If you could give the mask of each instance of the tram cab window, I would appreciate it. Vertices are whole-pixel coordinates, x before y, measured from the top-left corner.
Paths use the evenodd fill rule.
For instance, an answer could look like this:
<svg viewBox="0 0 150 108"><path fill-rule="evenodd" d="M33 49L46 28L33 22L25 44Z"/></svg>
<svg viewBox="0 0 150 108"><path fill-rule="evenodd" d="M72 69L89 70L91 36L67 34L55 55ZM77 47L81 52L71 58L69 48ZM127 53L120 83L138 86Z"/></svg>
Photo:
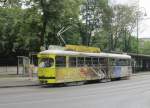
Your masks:
<svg viewBox="0 0 150 108"><path fill-rule="evenodd" d="M56 56L56 67L66 67L66 57L64 56Z"/></svg>
<svg viewBox="0 0 150 108"><path fill-rule="evenodd" d="M76 57L70 57L69 60L69 67L76 67Z"/></svg>
<svg viewBox="0 0 150 108"><path fill-rule="evenodd" d="M111 59L110 62L112 66L126 66L130 65L130 63L128 59Z"/></svg>
<svg viewBox="0 0 150 108"><path fill-rule="evenodd" d="M116 65L123 66L128 66L129 64L129 60L125 59L120 59L116 61Z"/></svg>
<svg viewBox="0 0 150 108"><path fill-rule="evenodd" d="M51 58L43 58L41 59L40 59L39 63L39 67L44 68L52 67L54 64L54 60Z"/></svg>
<svg viewBox="0 0 150 108"><path fill-rule="evenodd" d="M77 66L84 66L85 62L84 64L84 57L78 57L77 60L78 64L77 62Z"/></svg>

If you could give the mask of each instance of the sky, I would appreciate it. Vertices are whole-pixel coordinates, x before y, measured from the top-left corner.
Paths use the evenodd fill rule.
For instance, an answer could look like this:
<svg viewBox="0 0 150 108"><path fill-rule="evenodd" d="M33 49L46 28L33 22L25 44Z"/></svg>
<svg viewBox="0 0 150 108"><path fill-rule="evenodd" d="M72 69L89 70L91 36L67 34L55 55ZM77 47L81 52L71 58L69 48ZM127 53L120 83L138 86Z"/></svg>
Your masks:
<svg viewBox="0 0 150 108"><path fill-rule="evenodd" d="M139 23L139 38L150 38L150 0L139 0L139 2L140 12L141 10L144 14L146 10L146 12L147 16L143 17L143 18ZM138 3L138 0L111 0L112 3L117 4L126 4L131 5L135 3ZM136 36L136 31L135 29L133 34L135 34Z"/></svg>

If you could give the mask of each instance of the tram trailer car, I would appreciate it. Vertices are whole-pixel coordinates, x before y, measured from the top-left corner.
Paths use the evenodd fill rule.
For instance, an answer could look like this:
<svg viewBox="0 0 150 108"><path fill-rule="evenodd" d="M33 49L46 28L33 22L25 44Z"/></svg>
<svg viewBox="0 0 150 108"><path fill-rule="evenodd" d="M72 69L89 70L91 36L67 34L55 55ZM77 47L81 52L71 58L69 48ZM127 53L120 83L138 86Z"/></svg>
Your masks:
<svg viewBox="0 0 150 108"><path fill-rule="evenodd" d="M45 50L47 51L43 51L38 54L38 63L39 61L38 70L38 76L40 83L45 85L54 84L64 83L73 82L83 82L97 80L109 79L120 78L128 78L130 77L132 73L131 60L131 56L125 54L121 54L101 53L89 53L73 51L53 50Z"/></svg>

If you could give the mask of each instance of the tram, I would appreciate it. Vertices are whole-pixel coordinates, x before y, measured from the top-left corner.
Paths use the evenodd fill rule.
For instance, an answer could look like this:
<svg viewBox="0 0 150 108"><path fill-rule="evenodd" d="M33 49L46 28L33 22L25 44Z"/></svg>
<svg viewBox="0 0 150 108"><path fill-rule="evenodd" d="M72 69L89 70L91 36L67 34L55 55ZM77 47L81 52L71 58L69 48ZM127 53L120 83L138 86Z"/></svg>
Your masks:
<svg viewBox="0 0 150 108"><path fill-rule="evenodd" d="M131 60L131 56L124 54L118 54L106 53L100 52L100 50L92 47L88 48L70 45L69 47L69 45L64 48L60 49L55 49L51 48L48 50L43 51L38 54L38 77L41 84L47 84L45 85L52 84L66 83L73 82L83 82L90 81L107 79L122 78L126 78L130 77L132 73Z"/></svg>

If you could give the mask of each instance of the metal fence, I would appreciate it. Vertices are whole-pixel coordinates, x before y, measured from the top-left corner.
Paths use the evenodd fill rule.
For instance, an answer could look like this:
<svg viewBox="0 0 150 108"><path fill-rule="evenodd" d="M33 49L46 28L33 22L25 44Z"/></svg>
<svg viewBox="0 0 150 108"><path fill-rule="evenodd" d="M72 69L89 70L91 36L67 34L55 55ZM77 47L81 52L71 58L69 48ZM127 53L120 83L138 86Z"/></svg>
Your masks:
<svg viewBox="0 0 150 108"><path fill-rule="evenodd" d="M17 74L17 66L0 66L0 74Z"/></svg>
<svg viewBox="0 0 150 108"><path fill-rule="evenodd" d="M0 66L0 75L18 75L25 76L29 76L29 71L27 71L25 72L23 67L21 66L18 67L19 70L17 72L17 66ZM35 67L37 66L33 67L33 71L31 72L32 76L36 76L37 72L37 67Z"/></svg>
<svg viewBox="0 0 150 108"><path fill-rule="evenodd" d="M16 57L0 57L0 75L11 75L9 74L13 75L17 75L28 76L30 71L31 71L31 63L33 66L32 73L35 74L37 73L37 65L36 67L37 62L37 58L33 57L29 58L29 57L22 56L18 56Z"/></svg>

